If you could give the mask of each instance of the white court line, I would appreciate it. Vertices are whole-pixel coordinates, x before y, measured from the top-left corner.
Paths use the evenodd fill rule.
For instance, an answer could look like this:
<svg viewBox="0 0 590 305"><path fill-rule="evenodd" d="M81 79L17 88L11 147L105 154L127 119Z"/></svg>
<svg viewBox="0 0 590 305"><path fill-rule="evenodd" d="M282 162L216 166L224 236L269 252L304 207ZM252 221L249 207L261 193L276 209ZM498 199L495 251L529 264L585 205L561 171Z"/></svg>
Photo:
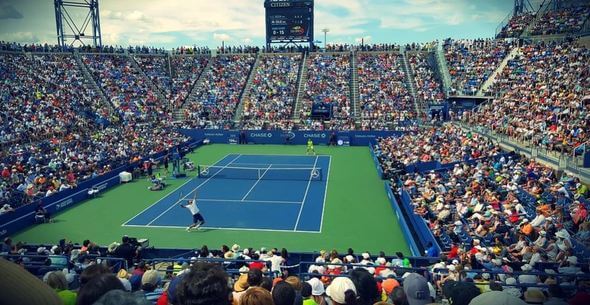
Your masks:
<svg viewBox="0 0 590 305"><path fill-rule="evenodd" d="M329 156L328 170L327 174L326 183L324 191L324 198L323 202L321 218L320 223L320 229L319 231L321 234L323 226L324 212L326 205L326 199L328 191L328 186L330 174L331 162L331 156Z"/></svg>
<svg viewBox="0 0 590 305"><path fill-rule="evenodd" d="M245 228L241 228L219 227L201 227L201 229L222 230L248 231L269 232L274 232L297 233L310 233L317 234L322 233L317 231L297 231L289 230L271 229L267 229ZM186 229L186 226L168 226L152 225L148 228L155 228L176 229ZM123 225L126 227L138 227L145 228L148 226L140 225Z"/></svg>
<svg viewBox="0 0 590 305"><path fill-rule="evenodd" d="M128 220L122 224L122 226L126 225L132 220L155 205L169 196L174 193L188 183L192 181L196 178L198 177L198 175L194 177L193 177L187 181L182 184L178 187L151 205L147 207ZM226 154L224 157L214 163L215 164L220 162L232 154Z"/></svg>
<svg viewBox="0 0 590 305"><path fill-rule="evenodd" d="M311 172L309 177L307 185L301 205L299 211L293 231L296 231L296 229L300 220L301 215L308 193L309 188L311 184L312 178ZM314 166L313 164L312 170L312 172L315 167L316 169L317 162L319 157L317 155L315 158Z"/></svg>
<svg viewBox="0 0 590 305"><path fill-rule="evenodd" d="M258 179L253 185L247 193L245 194L241 200L242 201L246 200L245 199L251 192L261 180L263 177L268 171L272 166L272 164L270 164L266 169L263 174L259 176Z"/></svg>
<svg viewBox="0 0 590 305"><path fill-rule="evenodd" d="M295 204L300 204L303 202L295 201L289 201L259 200L250 200L224 199L207 199L199 198L198 201L203 202L209 201L214 202L243 202L264 203L276 203Z"/></svg>
<svg viewBox="0 0 590 305"><path fill-rule="evenodd" d="M230 165L234 160L238 159L241 155L239 155L231 161L220 169L220 170L215 173L210 177L201 183L195 188L181 199L176 201L176 202L163 212L159 214L159 215L147 224L146 226L150 226L151 224L162 216L174 207L176 206L176 203L180 202L185 199L189 197L189 195L198 189L203 185L205 184L220 172L226 167Z"/></svg>
<svg viewBox="0 0 590 305"><path fill-rule="evenodd" d="M286 164L276 163L270 163L270 165L274 166L295 167L299 167L308 168L312 165L310 164L290 164L284 163ZM239 167L240 166L244 165L247 166L255 166L260 167L269 165L269 163L250 163L234 162L234 165Z"/></svg>

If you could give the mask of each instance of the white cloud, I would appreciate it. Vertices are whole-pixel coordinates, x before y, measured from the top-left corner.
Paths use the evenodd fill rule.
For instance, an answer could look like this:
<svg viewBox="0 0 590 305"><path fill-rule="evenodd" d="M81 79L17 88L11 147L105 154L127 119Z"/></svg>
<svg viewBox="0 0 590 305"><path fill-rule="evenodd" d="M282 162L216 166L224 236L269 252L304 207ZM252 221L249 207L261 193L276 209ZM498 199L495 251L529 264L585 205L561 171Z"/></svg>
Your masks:
<svg viewBox="0 0 590 305"><path fill-rule="evenodd" d="M249 45L253 43L253 40L250 38L245 38L244 40L243 38L243 43Z"/></svg>
<svg viewBox="0 0 590 305"><path fill-rule="evenodd" d="M219 41L231 41L232 39L233 38L229 35L225 33L214 33L213 35L213 39Z"/></svg>

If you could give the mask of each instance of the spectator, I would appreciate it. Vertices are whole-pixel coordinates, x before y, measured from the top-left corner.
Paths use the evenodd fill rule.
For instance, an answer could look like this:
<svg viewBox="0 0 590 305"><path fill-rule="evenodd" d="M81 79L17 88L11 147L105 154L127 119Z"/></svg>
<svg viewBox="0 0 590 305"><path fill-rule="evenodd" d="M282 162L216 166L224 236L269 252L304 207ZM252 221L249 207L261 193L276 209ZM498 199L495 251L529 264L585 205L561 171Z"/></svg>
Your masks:
<svg viewBox="0 0 590 305"><path fill-rule="evenodd" d="M124 291L124 287L120 280L116 276L112 274L102 274L93 278L84 285L80 290L78 294L76 304L79 305L91 305L93 304L109 291L114 290L120 290Z"/></svg>
<svg viewBox="0 0 590 305"><path fill-rule="evenodd" d="M296 293L294 288L289 284L283 281L280 281L273 286L272 293L272 298L275 305L301 305L299 304L295 304Z"/></svg>
<svg viewBox="0 0 590 305"><path fill-rule="evenodd" d="M46 284L57 292L57 294L62 301L64 305L75 305L76 303L77 295L74 291L68 290L68 283L65 274L61 271L54 271L46 274L43 279Z"/></svg>
<svg viewBox="0 0 590 305"><path fill-rule="evenodd" d="M263 288L259 287L253 287L247 290L242 297L240 303L242 305L274 305L273 299L269 291Z"/></svg>
<svg viewBox="0 0 590 305"><path fill-rule="evenodd" d="M190 272L183 276L183 278L177 289L177 296L174 304L183 305L229 305L229 292L227 274L220 268L212 264L198 262L191 268Z"/></svg>
<svg viewBox="0 0 590 305"><path fill-rule="evenodd" d="M328 287L326 290L326 295L331 299L333 304L338 305L357 305L357 294L355 286L352 281L348 278L344 277L336 277Z"/></svg>
<svg viewBox="0 0 590 305"><path fill-rule="evenodd" d="M146 299L142 298L136 294L133 294L125 291L117 290L111 290L105 294L92 305L146 305L151 304Z"/></svg>

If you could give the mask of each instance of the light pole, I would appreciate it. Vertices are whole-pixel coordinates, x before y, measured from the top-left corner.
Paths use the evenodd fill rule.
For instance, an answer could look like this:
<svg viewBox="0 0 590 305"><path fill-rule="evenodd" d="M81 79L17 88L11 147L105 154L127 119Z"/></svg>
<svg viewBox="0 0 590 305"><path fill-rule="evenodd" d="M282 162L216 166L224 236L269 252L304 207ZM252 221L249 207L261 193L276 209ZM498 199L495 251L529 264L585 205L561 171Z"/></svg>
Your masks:
<svg viewBox="0 0 590 305"><path fill-rule="evenodd" d="M321 30L324 34L324 49L326 49L327 41L327 34L330 30L327 28L325 28Z"/></svg>

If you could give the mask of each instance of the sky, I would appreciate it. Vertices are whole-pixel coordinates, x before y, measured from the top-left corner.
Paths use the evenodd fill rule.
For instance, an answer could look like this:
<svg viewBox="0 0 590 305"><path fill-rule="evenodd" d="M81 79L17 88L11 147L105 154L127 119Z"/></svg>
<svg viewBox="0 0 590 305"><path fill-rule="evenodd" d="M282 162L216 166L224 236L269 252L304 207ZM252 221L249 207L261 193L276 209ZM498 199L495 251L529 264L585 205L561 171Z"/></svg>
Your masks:
<svg viewBox="0 0 590 305"><path fill-rule="evenodd" d="M338 43L357 44L362 41L366 43L398 43L425 42L447 38L489 38L494 36L497 27L511 11L514 0L315 0L315 39L323 42L324 36L320 29L328 28L327 40L328 44ZM262 46L265 42L264 0L99 0L103 45L146 45L168 49L180 46L208 46L212 48L222 45L253 45ZM23 43L57 43L53 0L0 0L0 40ZM87 12L81 9L68 9L73 18L81 23Z"/></svg>

